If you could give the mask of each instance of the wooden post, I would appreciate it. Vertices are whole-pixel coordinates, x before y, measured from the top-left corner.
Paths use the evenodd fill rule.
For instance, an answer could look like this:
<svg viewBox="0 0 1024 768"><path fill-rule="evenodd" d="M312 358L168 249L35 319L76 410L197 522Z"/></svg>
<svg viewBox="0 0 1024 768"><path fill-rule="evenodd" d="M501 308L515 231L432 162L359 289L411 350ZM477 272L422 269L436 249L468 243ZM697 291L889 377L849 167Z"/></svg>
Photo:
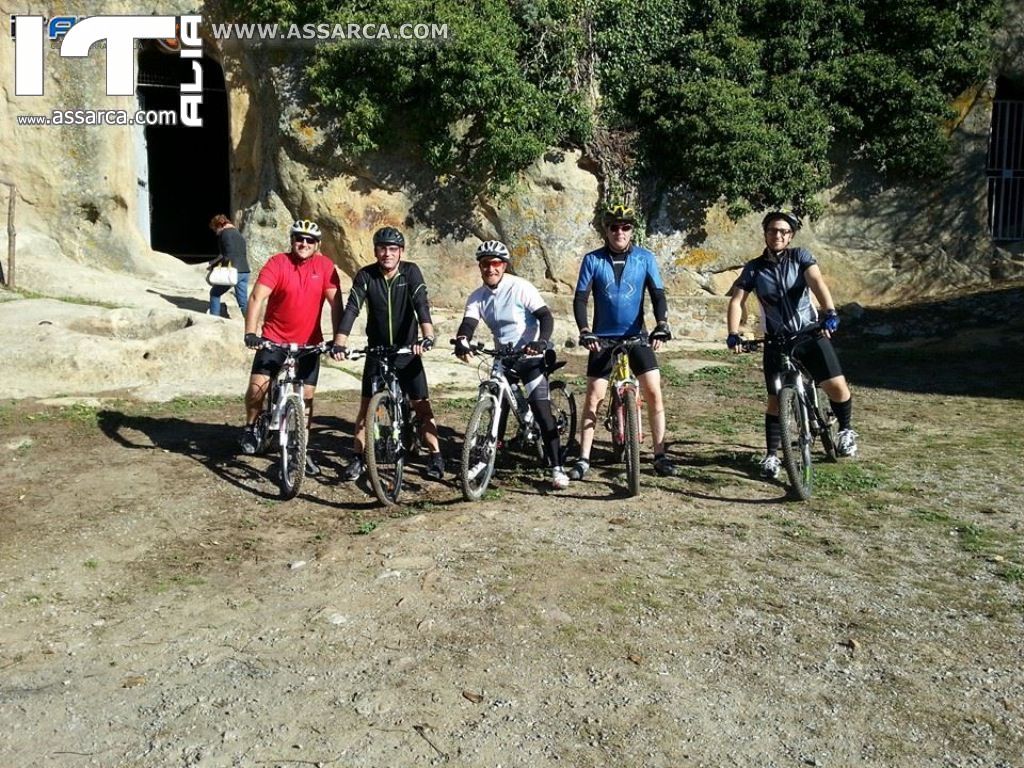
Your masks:
<svg viewBox="0 0 1024 768"><path fill-rule="evenodd" d="M8 268L5 278L5 283L7 287L12 288L15 286L15 254L16 230L14 221L17 192L17 187L15 183L0 178L0 184L4 184L8 187L10 195L8 209L7 227L8 239Z"/></svg>

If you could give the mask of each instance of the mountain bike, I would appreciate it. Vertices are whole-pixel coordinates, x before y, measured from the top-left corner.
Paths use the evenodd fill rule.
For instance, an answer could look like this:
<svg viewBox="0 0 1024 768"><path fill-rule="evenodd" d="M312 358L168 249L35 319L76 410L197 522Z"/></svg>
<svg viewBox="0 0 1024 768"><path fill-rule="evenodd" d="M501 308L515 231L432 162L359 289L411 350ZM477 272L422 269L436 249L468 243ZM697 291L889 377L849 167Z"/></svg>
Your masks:
<svg viewBox="0 0 1024 768"><path fill-rule="evenodd" d="M254 429L258 453L266 453L275 441L278 448L280 470L279 485L282 498L286 500L294 498L298 493L306 473L307 436L303 393L304 381L297 376L298 361L307 355L324 353L330 346L329 341L314 345L280 344L265 340L260 345L261 349L285 351L285 358L264 399L264 407L254 423Z"/></svg>
<svg viewBox="0 0 1024 768"><path fill-rule="evenodd" d="M544 439L539 426L530 407L523 384L513 372L514 366L527 354L525 350L514 350L507 348L486 349L482 343L472 344L473 354L492 357L487 376L479 385L478 400L469 420L463 447L460 474L461 488L465 499L471 501L481 499L493 475L495 462L500 446L503 411L514 415L518 426L518 432L509 444L528 450L540 460L544 460ZM559 463L564 463L577 426L577 409L574 395L564 381L549 381L549 387L552 411L559 434L562 454L558 459ZM564 362L553 362L553 352L551 361L544 370L546 376L564 366Z"/></svg>
<svg viewBox="0 0 1024 768"><path fill-rule="evenodd" d="M638 379L630 369L628 353L634 346L647 346L649 342L644 335L619 339L598 339L602 348L612 350L612 371L608 381L612 399L607 401L607 410L604 423L611 436L615 462L625 461L628 491L631 497L640 493L640 447L643 440L642 423L642 409L643 401Z"/></svg>
<svg viewBox="0 0 1024 768"><path fill-rule="evenodd" d="M419 420L399 382L395 365L397 356L414 353L411 348L382 345L349 351L349 358L354 360L366 355L378 361L380 368L372 383L372 393L367 409L364 457L371 486L378 500L387 507L397 504L402 485L406 459L421 450Z"/></svg>
<svg viewBox="0 0 1024 768"><path fill-rule="evenodd" d="M812 449L815 439L820 439L825 455L831 460L837 459L837 421L831 410L827 396L819 390L806 368L793 354L801 344L820 336L821 326L817 323L795 333L779 333L757 340L741 342L741 348L748 352L764 348L768 354L778 354L780 372L775 383L779 401L779 416L784 464L794 492L802 500L810 499L813 487L813 470Z"/></svg>

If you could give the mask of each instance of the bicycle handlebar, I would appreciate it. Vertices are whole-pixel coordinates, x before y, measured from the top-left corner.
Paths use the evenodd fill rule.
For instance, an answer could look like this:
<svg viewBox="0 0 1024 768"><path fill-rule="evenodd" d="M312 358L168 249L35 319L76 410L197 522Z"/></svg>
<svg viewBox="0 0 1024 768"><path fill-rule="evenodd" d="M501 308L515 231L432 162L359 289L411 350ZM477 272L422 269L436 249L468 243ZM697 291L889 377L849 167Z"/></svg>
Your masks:
<svg viewBox="0 0 1024 768"><path fill-rule="evenodd" d="M506 360L512 360L535 354L528 351L527 346L516 350L508 346L489 349L486 348L484 342L474 342L469 344L471 354L478 355L485 355ZM450 344L454 346L459 341L456 339L450 339Z"/></svg>
<svg viewBox="0 0 1024 768"><path fill-rule="evenodd" d="M768 343L773 343L791 347L806 337L811 337L820 334L823 329L822 321L818 321L795 332L784 332L767 335L762 338L740 341L740 347L743 352L753 352L758 350Z"/></svg>
<svg viewBox="0 0 1024 768"><path fill-rule="evenodd" d="M413 349L407 346L401 347L386 345L380 345L376 346L368 346L358 349L352 349L348 351L348 360L358 360L365 356L369 356L379 358L383 358L405 354L413 354Z"/></svg>
<svg viewBox="0 0 1024 768"><path fill-rule="evenodd" d="M614 338L598 337L598 344L601 349L615 349L617 348L630 349L637 346L650 346L648 339L642 335L619 338Z"/></svg>
<svg viewBox="0 0 1024 768"><path fill-rule="evenodd" d="M312 353L323 354L331 349L333 343L324 341L314 345L283 344L264 339L260 344L258 348L272 351L282 351L293 354L297 357L303 357Z"/></svg>

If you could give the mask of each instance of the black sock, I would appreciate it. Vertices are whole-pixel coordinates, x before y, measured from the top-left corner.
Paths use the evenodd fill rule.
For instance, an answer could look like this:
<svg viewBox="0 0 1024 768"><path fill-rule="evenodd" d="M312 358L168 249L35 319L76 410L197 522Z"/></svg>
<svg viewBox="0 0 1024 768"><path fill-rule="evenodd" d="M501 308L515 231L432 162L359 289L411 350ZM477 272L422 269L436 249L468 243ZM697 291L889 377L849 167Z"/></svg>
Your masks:
<svg viewBox="0 0 1024 768"><path fill-rule="evenodd" d="M852 411L852 397L841 404L830 400L830 406L837 419L840 432L841 430L851 429Z"/></svg>
<svg viewBox="0 0 1024 768"><path fill-rule="evenodd" d="M775 455L781 445L781 429L778 415L773 415L765 413L764 424L767 455Z"/></svg>

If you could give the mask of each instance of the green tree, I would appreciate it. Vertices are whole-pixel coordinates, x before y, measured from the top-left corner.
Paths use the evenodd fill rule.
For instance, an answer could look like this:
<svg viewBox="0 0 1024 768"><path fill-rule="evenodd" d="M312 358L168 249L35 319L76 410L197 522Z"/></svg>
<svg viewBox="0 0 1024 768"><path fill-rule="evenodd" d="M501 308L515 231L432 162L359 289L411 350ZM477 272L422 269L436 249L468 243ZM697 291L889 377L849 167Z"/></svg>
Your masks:
<svg viewBox="0 0 1024 768"><path fill-rule="evenodd" d="M836 159L857 158L893 179L917 179L941 173L949 142L943 126L953 98L986 77L998 0L616 0L311 0L228 0L247 20L389 24L412 22L447 25L446 42L347 42L315 48L306 72L312 106L340 152L353 157L370 150L402 148L420 153L438 174L461 180L468 191L498 191L551 146L584 146L593 129L634 137L629 158L640 157L639 173L670 184L684 184L705 202L725 197L734 213L784 204L813 212L813 196L831 182ZM622 172L610 181L638 184L637 177Z"/></svg>

